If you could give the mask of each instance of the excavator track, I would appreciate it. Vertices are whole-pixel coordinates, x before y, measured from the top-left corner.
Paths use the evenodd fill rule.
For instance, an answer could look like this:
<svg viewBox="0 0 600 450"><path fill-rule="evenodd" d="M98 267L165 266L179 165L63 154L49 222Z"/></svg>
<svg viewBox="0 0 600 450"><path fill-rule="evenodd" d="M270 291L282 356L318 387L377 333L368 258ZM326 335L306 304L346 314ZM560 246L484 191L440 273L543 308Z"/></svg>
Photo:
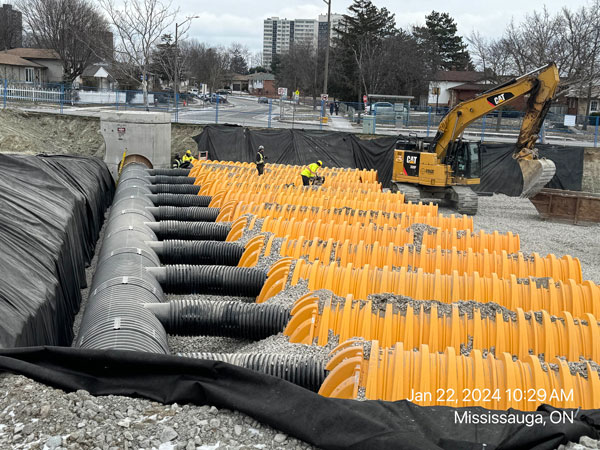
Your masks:
<svg viewBox="0 0 600 450"><path fill-rule="evenodd" d="M453 192L450 201L457 212L461 214L474 215L477 213L478 205L478 196L469 186L453 186L450 188Z"/></svg>
<svg viewBox="0 0 600 450"><path fill-rule="evenodd" d="M407 183L391 182L391 191L401 193L404 195L404 201L406 202L419 203L422 199L421 191L415 185Z"/></svg>

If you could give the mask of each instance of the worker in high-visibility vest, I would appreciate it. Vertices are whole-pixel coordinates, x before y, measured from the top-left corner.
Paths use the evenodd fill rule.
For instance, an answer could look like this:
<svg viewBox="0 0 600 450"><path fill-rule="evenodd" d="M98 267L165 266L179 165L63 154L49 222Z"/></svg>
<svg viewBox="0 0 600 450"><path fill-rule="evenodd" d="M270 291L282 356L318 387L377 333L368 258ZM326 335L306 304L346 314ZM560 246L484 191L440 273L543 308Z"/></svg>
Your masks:
<svg viewBox="0 0 600 450"><path fill-rule="evenodd" d="M182 158L182 163L180 167L183 168L187 168L192 166L194 161L197 159L192 155L191 150L187 150L183 157Z"/></svg>
<svg viewBox="0 0 600 450"><path fill-rule="evenodd" d="M260 145L258 148L258 151L255 160L255 162L258 173L259 176L263 174L264 172L265 161L264 150L264 146Z"/></svg>
<svg viewBox="0 0 600 450"><path fill-rule="evenodd" d="M303 184L305 186L309 186L310 182L310 180L317 176L317 172L322 165L322 162L323 161L319 160L315 163L309 164L308 166L303 169L301 173Z"/></svg>

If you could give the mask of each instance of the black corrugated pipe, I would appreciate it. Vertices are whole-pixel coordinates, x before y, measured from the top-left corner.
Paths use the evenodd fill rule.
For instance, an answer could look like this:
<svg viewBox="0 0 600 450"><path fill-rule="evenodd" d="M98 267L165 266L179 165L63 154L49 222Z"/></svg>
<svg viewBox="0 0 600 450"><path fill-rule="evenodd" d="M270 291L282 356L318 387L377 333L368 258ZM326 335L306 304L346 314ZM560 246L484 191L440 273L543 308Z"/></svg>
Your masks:
<svg viewBox="0 0 600 450"><path fill-rule="evenodd" d="M201 187L200 185L180 184L155 184L149 186L150 192L154 194L168 193L175 194L190 194L197 195L199 192Z"/></svg>
<svg viewBox="0 0 600 450"><path fill-rule="evenodd" d="M178 176L173 176L158 175L154 176L148 176L148 180L153 184L188 184L193 185L196 181L194 177Z"/></svg>
<svg viewBox="0 0 600 450"><path fill-rule="evenodd" d="M153 203L145 196L137 197L123 197L119 200L117 202L113 202L112 208L117 210L132 209L145 209L149 207L154 207Z"/></svg>
<svg viewBox="0 0 600 450"><path fill-rule="evenodd" d="M163 267L146 268L148 272L154 275L166 293L181 294L193 294L225 295L245 297L258 297L267 277L266 273L260 269L237 267L219 266L170 265Z"/></svg>
<svg viewBox="0 0 600 450"><path fill-rule="evenodd" d="M157 303L162 292L158 291L145 280L127 277L109 279L92 292L82 321L76 345L82 348L128 350L169 354L167 337L163 326L153 314L142 305L146 302L151 303Z"/></svg>
<svg viewBox="0 0 600 450"><path fill-rule="evenodd" d="M178 300L159 304L155 303L145 304L146 308L153 312L169 334L185 336L222 336L260 340L283 331L290 318L290 313L289 309L279 305L268 304L246 303L236 301Z"/></svg>
<svg viewBox="0 0 600 450"><path fill-rule="evenodd" d="M98 264L91 288L92 290L101 284L108 281L113 278L124 277L140 278L146 280L156 291L160 291L162 296L162 290L160 285L153 276L147 273L145 267L155 267L161 264L158 257L154 252L138 248L121 248L109 254L102 254Z"/></svg>
<svg viewBox="0 0 600 450"><path fill-rule="evenodd" d="M327 374L324 361L311 356L302 356L271 354L246 354L188 353L179 353L178 356L199 359L222 361L283 379L315 392L317 392L322 384Z"/></svg>
<svg viewBox="0 0 600 450"><path fill-rule="evenodd" d="M231 229L231 225L222 223L204 222L165 221L159 222L147 222L144 224L162 239L206 240L225 241Z"/></svg>
<svg viewBox="0 0 600 450"><path fill-rule="evenodd" d="M102 259L113 252L126 247L137 247L149 250L151 250L146 243L147 241L156 240L156 235L147 227L132 227L126 226L114 230L110 230L110 233L106 235L101 249L99 258Z"/></svg>
<svg viewBox="0 0 600 450"><path fill-rule="evenodd" d="M205 196L186 194L149 194L148 198L152 201L155 206L178 206L180 207L193 206L208 207L213 197L209 196Z"/></svg>
<svg viewBox="0 0 600 450"><path fill-rule="evenodd" d="M124 198L134 198L146 196L151 195L149 190L147 186L140 184L138 184L133 186L127 185L122 189L117 188L116 196L118 195L115 201L118 201Z"/></svg>
<svg viewBox="0 0 600 450"><path fill-rule="evenodd" d="M244 252L244 248L240 245L234 242L211 241L164 240L166 241L152 242L150 241L146 243L159 256L160 260L163 264L183 264L237 266Z"/></svg>
<svg viewBox="0 0 600 450"><path fill-rule="evenodd" d="M89 299L75 345L86 348L127 350L163 353L170 353L164 328L152 313L142 306L147 303L157 303L164 300L164 294L160 285L155 278L145 271L144 267L159 265L161 260L145 242L156 240L156 234L144 224L153 216L146 208L150 199L145 198L149 191L144 182L147 177L146 165L133 163L125 166L122 171L113 206L106 226L106 233L99 257L98 266L94 275Z"/></svg>
<svg viewBox="0 0 600 450"><path fill-rule="evenodd" d="M171 168L158 168L156 169L147 169L146 171L149 176L163 175L168 176L188 176L191 169Z"/></svg>
<svg viewBox="0 0 600 450"><path fill-rule="evenodd" d="M180 221L192 221L215 222L220 212L220 208L200 207L185 207L164 206L152 207L146 209L159 221L173 220Z"/></svg>

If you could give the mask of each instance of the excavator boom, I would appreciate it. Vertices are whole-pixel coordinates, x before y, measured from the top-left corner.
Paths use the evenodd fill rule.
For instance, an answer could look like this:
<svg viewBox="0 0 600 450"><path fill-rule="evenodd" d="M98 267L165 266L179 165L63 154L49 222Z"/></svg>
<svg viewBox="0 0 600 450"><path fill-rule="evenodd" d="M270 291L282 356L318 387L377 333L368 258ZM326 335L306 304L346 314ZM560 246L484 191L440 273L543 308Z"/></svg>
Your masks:
<svg viewBox="0 0 600 450"><path fill-rule="evenodd" d="M529 197L537 194L554 175L556 170L553 162L539 157L534 147L544 120L559 82L558 70L553 62L517 78L509 81L473 99L462 102L452 109L441 122L431 148L439 157L443 161L452 145L470 123L501 107L508 105L524 95L529 95L527 108L513 157L517 159L523 175L523 189L521 195Z"/></svg>

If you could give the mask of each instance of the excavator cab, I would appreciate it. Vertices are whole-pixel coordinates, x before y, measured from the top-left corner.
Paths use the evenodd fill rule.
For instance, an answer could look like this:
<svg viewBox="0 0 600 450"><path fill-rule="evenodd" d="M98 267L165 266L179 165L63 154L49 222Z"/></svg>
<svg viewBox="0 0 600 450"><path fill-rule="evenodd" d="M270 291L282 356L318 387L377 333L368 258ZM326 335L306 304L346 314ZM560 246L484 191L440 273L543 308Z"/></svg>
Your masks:
<svg viewBox="0 0 600 450"><path fill-rule="evenodd" d="M455 143L455 147L453 151L448 153L447 162L452 169L453 175L460 180L461 179L479 179L482 171L481 164L481 151L479 143L460 140Z"/></svg>

